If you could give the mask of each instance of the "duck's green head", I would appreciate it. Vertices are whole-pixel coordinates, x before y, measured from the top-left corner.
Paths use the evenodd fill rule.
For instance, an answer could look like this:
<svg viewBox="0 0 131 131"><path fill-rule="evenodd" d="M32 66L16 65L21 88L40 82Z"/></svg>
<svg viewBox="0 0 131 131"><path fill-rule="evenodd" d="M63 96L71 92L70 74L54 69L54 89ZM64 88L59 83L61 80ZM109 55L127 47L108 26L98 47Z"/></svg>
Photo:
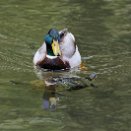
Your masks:
<svg viewBox="0 0 131 131"><path fill-rule="evenodd" d="M52 56L56 56L61 55L59 44L60 39L59 32L55 29L50 29L48 33L44 38L44 40L46 44L47 50L47 54Z"/></svg>

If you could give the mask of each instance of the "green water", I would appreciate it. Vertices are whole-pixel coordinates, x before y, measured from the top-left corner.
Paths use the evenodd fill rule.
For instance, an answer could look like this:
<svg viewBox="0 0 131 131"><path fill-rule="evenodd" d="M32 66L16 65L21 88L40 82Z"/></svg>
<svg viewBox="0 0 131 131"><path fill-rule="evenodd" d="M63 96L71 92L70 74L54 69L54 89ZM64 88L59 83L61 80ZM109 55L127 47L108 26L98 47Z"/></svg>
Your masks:
<svg viewBox="0 0 131 131"><path fill-rule="evenodd" d="M131 0L56 0L58 1L50 0L0 0L0 131L74 131L127 131L131 130L131 23ZM90 85L86 88L75 91L66 91L61 87L62 92L64 95L59 98L60 100L55 111L45 110L42 107L44 88L44 84L42 88L31 83L36 80L39 80L34 71L32 60L34 54L43 42L43 36L52 26L58 29L62 29L66 27L75 35L79 49L81 53L83 63L88 67L88 71L79 73L80 76L85 76L90 72L97 72L97 77L93 83L98 87L93 89Z"/></svg>

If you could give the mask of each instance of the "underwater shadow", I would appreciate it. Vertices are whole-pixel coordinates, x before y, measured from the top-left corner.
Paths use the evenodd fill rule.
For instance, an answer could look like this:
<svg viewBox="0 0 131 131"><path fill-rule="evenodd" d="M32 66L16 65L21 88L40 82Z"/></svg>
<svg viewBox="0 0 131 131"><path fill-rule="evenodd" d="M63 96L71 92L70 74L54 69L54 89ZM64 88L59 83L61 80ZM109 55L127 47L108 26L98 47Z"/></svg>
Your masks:
<svg viewBox="0 0 131 131"><path fill-rule="evenodd" d="M81 73L82 75L82 71L80 69L76 68L75 68L71 70L52 71L39 68L38 66L36 69L35 67L35 72L37 76L40 80L44 81L44 88L43 99L42 108L48 110L55 111L61 96L64 96L64 93L67 91L71 91L78 90L86 88L90 86L91 87L96 88L96 85L93 84L93 80L97 77L97 74L93 72L94 73L88 74L85 76L80 76Z"/></svg>

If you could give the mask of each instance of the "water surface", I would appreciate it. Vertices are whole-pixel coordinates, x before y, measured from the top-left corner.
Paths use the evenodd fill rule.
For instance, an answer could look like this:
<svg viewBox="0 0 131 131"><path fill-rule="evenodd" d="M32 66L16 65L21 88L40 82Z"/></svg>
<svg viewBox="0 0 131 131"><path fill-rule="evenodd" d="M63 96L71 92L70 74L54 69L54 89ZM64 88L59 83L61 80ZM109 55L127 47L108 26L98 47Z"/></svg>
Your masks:
<svg viewBox="0 0 131 131"><path fill-rule="evenodd" d="M9 130L10 131L22 131L20 130L29 131L41 131L45 130L56 131L86 131L127 131L131 130L131 81L131 25L131 4L130 0L89 0L91 1L83 0L59 0L55 1L51 0L50 1L44 0L24 0L20 1L16 0L1 0L0 3L0 80L0 130L3 131ZM52 26L58 29L62 29L66 27L75 35L78 46L82 56L82 61L88 69L88 71L79 72L78 75L83 78L93 72L97 72L97 78L93 82L97 87L96 89L89 85L89 86L80 90L68 91L62 86L56 91L62 93L62 95L58 95L59 101L55 111L44 110L42 106L43 102L43 97L45 90L44 84L39 79L35 73L32 62L33 55L43 42L43 35L47 33Z"/></svg>

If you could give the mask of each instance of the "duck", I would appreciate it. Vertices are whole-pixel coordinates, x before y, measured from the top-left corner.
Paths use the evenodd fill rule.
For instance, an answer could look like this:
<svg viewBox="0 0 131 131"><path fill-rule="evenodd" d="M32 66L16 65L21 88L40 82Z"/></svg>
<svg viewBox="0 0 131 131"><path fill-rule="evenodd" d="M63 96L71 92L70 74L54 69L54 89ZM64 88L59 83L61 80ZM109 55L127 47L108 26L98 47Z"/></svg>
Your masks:
<svg viewBox="0 0 131 131"><path fill-rule="evenodd" d="M34 65L41 68L49 70L67 70L72 68L79 67L81 63L81 57L80 53L76 44L74 35L65 28L65 29L58 31L57 29L53 28L48 31L48 32L44 37L44 41L42 45L36 52L34 56L33 61Z"/></svg>

